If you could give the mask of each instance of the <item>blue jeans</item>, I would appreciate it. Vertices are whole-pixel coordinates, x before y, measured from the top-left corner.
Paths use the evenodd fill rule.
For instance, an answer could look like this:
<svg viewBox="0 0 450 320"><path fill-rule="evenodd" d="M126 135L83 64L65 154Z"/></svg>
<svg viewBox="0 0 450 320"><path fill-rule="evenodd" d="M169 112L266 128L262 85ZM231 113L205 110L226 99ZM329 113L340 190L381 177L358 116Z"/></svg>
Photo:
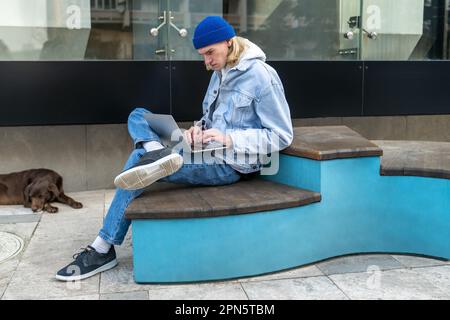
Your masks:
<svg viewBox="0 0 450 320"><path fill-rule="evenodd" d="M223 163L213 163L209 164L204 162L197 164L185 164L175 173L160 180L168 182L177 183L199 185L224 185L233 183L238 181L241 175L228 165ZM132 200L141 195L144 189L134 190L124 190L118 188L103 223L103 226L99 233L100 237L109 243L115 245L120 245L123 241L130 225L131 221L125 218L125 211ZM128 129L135 148L130 155L124 167L125 170L136 164L146 151L142 146L142 142L153 141L161 141L159 137L150 127L142 115L151 112L143 108L137 108L130 113L128 120Z"/></svg>

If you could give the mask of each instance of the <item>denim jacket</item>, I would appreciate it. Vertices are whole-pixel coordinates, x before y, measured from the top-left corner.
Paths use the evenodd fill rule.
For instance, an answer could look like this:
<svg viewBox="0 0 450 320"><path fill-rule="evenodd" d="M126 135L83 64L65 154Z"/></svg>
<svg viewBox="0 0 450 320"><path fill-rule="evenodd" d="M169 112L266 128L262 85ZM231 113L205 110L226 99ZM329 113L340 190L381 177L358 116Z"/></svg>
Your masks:
<svg viewBox="0 0 450 320"><path fill-rule="evenodd" d="M202 120L207 124L207 128L215 128L226 134L230 135L233 143L232 152L228 150L222 159L236 170L242 173L248 173L260 170L261 166L260 155L276 152L289 146L293 138L293 131L289 107L285 97L283 85L277 73L272 67L265 63L266 57L263 51L257 46L246 39L247 46L237 65L229 70L223 80L221 71L215 71L212 76L203 103L203 115ZM237 160L237 155L246 154L245 161ZM208 121L211 117L210 112L213 112L212 121Z"/></svg>

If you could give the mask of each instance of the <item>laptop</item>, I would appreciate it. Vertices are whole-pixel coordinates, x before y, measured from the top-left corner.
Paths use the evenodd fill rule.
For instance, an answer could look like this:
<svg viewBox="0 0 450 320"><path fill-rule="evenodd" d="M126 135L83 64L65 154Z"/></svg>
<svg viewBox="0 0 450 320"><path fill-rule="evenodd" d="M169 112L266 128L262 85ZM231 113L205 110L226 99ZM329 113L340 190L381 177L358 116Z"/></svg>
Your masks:
<svg viewBox="0 0 450 320"><path fill-rule="evenodd" d="M227 147L222 144L216 141L212 141L207 143L196 145L195 147L188 142L185 137L182 130L178 126L172 115L148 113L144 115L144 117L154 132L158 134L161 139L162 144L166 147L173 147L176 145L180 145L184 150L188 150L192 153L203 152L208 151L225 149Z"/></svg>

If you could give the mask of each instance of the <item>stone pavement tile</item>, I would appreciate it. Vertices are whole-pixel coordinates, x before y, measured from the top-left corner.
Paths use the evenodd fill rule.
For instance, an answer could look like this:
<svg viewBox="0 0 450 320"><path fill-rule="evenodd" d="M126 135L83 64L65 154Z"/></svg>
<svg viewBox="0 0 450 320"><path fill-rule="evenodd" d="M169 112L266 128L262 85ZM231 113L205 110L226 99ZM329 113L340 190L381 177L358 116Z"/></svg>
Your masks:
<svg viewBox="0 0 450 320"><path fill-rule="evenodd" d="M366 255L355 255L335 258L316 264L321 271L326 275L347 273L364 272L368 271L368 268L372 268L374 266L381 270L386 270L400 268L405 268L402 264L391 256L382 254L368 254Z"/></svg>
<svg viewBox="0 0 450 320"><path fill-rule="evenodd" d="M314 277L293 279L275 280L256 282L251 282L241 283L250 300L322 300L346 300L347 298L341 290L337 287L326 276Z"/></svg>
<svg viewBox="0 0 450 320"><path fill-rule="evenodd" d="M20 253L14 257L0 263L0 300L3 295L9 283L12 278L13 274L17 267L26 249L37 223L22 223L18 224L0 224L0 231L9 233L14 234L18 236L24 240L24 247Z"/></svg>
<svg viewBox="0 0 450 320"><path fill-rule="evenodd" d="M95 294L91 295L84 295L76 296L58 297L47 298L44 300L99 300L99 294Z"/></svg>
<svg viewBox="0 0 450 320"><path fill-rule="evenodd" d="M88 218L96 218L100 219L103 218L104 205L102 200L92 202L82 202L83 206L82 208L78 209L71 208L71 207L64 204L56 203L51 204L59 209L56 214L50 214L46 212L42 213L42 218L46 221L73 221L80 220Z"/></svg>
<svg viewBox="0 0 450 320"><path fill-rule="evenodd" d="M71 240L90 239L93 241L98 234L103 222L102 218L88 218L72 220L45 218L44 216L35 231L33 238L33 240L46 241L53 241L61 239Z"/></svg>
<svg viewBox="0 0 450 320"><path fill-rule="evenodd" d="M36 223L40 221L42 214L40 213L33 213L31 210L29 211L18 214L11 212L5 211L4 209L0 209L0 224L8 224L29 223Z"/></svg>
<svg viewBox="0 0 450 320"><path fill-rule="evenodd" d="M63 204L58 204L52 204L59 209L58 213L54 214L50 214L46 212L43 212L41 222L43 218L46 221L61 221L61 222L65 221L69 222L70 221L74 221L86 219L95 219L93 218L102 219L103 217L103 212L104 208L102 205L92 204L88 204L79 209L75 209L67 206Z"/></svg>
<svg viewBox="0 0 450 320"><path fill-rule="evenodd" d="M38 222L41 217L53 217L53 219L58 218L69 218L71 219L87 217L97 217L99 218L103 216L104 204L104 191L98 191L92 192L69 193L68 195L73 196L74 199L83 203L83 208L79 209L74 209L67 205L56 202L51 204L59 209L57 214L49 214L45 212L33 213L30 208L25 208L21 205L0 206L0 223L21 222Z"/></svg>
<svg viewBox="0 0 450 320"><path fill-rule="evenodd" d="M288 270L289 271L282 271L270 274L252 277L238 279L239 282L260 281L274 280L285 279L300 278L320 276L324 275L318 267L314 265L306 266Z"/></svg>
<svg viewBox="0 0 450 320"><path fill-rule="evenodd" d="M33 213L31 209L27 208L26 208L22 205L0 205L0 216L11 215L26 215L31 214Z"/></svg>
<svg viewBox="0 0 450 320"><path fill-rule="evenodd" d="M61 268L73 261L72 256L82 250L79 250L92 242L88 240L83 240L61 239L53 241L41 241L33 239L28 246L22 256L20 267L27 270L32 269L34 273L43 273L53 277L56 272Z"/></svg>
<svg viewBox="0 0 450 320"><path fill-rule="evenodd" d="M100 293L103 294L121 292L138 291L147 290L149 286L135 283L133 277L133 266L132 259L127 259L123 258L118 260L118 266L101 274L100 287Z"/></svg>
<svg viewBox="0 0 450 320"><path fill-rule="evenodd" d="M37 225L37 222L33 222L31 223L20 223L4 224L0 224L0 231L7 232L17 235L25 241L29 241Z"/></svg>
<svg viewBox="0 0 450 320"><path fill-rule="evenodd" d="M422 256L404 255L392 255L394 259L398 260L403 265L408 268L425 267L430 266L449 265L450 263L449 261L440 260L436 259L421 257Z"/></svg>
<svg viewBox="0 0 450 320"><path fill-rule="evenodd" d="M51 241L43 241L35 240L34 236L23 254L14 274L4 294L3 299L44 299L54 297L64 297L99 294L99 277L98 275L80 282L66 283L55 280L55 275L58 270L72 261L72 255L77 251L80 246L85 246L87 240L72 240L62 239Z"/></svg>
<svg viewBox="0 0 450 320"><path fill-rule="evenodd" d="M83 202L98 202L99 204L103 204L104 202L105 192L104 188L99 190L72 192L67 193L67 195L73 198L77 201Z"/></svg>
<svg viewBox="0 0 450 320"><path fill-rule="evenodd" d="M39 222L41 217L41 213L34 213L30 208L26 208L22 205L0 205L0 224L23 223L34 223Z"/></svg>
<svg viewBox="0 0 450 320"><path fill-rule="evenodd" d="M124 242L119 246L115 246L115 249L117 257L119 262L122 260L132 260L132 251L131 232L131 227L130 230L125 238Z"/></svg>
<svg viewBox="0 0 450 320"><path fill-rule="evenodd" d="M413 269L415 271L425 278L435 286L446 292L446 296L441 298L449 299L450 291L450 265L446 265L444 266L440 266L428 267Z"/></svg>
<svg viewBox="0 0 450 320"><path fill-rule="evenodd" d="M133 277L133 262L131 238L131 232L128 232L127 236L121 246L115 246L118 262L118 266L101 274L100 282L100 293L105 294L123 292L143 291L147 290L156 289L172 288L174 284L136 284ZM217 282L215 283L237 283L237 280Z"/></svg>
<svg viewBox="0 0 450 320"><path fill-rule="evenodd" d="M116 267L101 274L100 289L100 293L104 294L122 292L141 291L148 290L154 288L161 288L166 287L166 285L154 284L139 284L135 283L133 276L133 265L131 257L127 259L123 258L118 260L119 264Z"/></svg>
<svg viewBox="0 0 450 320"><path fill-rule="evenodd" d="M15 257L5 261L0 264L0 299L1 299L7 287L10 282L15 271L19 263L19 259L17 256Z"/></svg>
<svg viewBox="0 0 450 320"><path fill-rule="evenodd" d="M228 282L226 283L223 282L219 283L189 284L167 286L163 288L155 288L149 290L149 296L150 300L247 300L247 296L239 283L235 282Z"/></svg>
<svg viewBox="0 0 450 320"><path fill-rule="evenodd" d="M148 291L133 291L131 292L124 292L105 294L101 294L100 296L100 300L149 300L149 295Z"/></svg>
<svg viewBox="0 0 450 320"><path fill-rule="evenodd" d="M7 300L16 299L45 299L55 297L66 297L97 294L99 293L99 277L98 275L80 282L63 282L59 281L54 278L54 273L47 272L49 273L36 272L32 269L22 269L20 264L4 294L3 299Z"/></svg>
<svg viewBox="0 0 450 320"><path fill-rule="evenodd" d="M376 299L385 300L407 300L450 299L450 293L448 287L444 290L436 285L436 280L431 272L428 275L417 271L422 269L395 269L397 270L378 271L374 270L370 272L342 274L337 274L329 276L333 281L350 299L361 300L372 300Z"/></svg>
<svg viewBox="0 0 450 320"><path fill-rule="evenodd" d="M49 214L44 212L42 216L44 221L69 221L80 220L88 218L97 218L99 219L103 218L104 204L104 191L103 190L99 191L86 191L74 193L68 193L69 196L82 203L83 207L80 209L74 209L67 205L60 203L56 202L51 205L59 208L58 213L54 214Z"/></svg>

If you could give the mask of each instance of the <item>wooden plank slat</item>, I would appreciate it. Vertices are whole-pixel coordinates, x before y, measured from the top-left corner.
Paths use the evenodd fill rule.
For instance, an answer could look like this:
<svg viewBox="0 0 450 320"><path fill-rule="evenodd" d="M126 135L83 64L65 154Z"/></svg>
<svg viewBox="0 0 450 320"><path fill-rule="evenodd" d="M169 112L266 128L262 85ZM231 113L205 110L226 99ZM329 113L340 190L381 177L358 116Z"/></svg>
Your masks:
<svg viewBox="0 0 450 320"><path fill-rule="evenodd" d="M343 158L378 156L382 156L382 150L375 144L371 142L356 132L345 126L317 126L313 127L294 127L294 139L291 145L281 152L285 154L317 160L329 160Z"/></svg>
<svg viewBox="0 0 450 320"><path fill-rule="evenodd" d="M374 140L373 142L380 146L383 150L384 154L381 160L381 175L392 176L404 175L407 176L418 176L439 178L446 179L450 179L450 143L446 142L412 141L402 141Z"/></svg>
<svg viewBox="0 0 450 320"><path fill-rule="evenodd" d="M237 183L225 186L211 186L199 187L174 185L173 189L169 188L149 190L132 202L126 211L126 218L131 219L157 219L213 217L258 212L306 205L321 200L320 194L306 190L292 187L260 179L254 179L249 181L241 181Z"/></svg>

